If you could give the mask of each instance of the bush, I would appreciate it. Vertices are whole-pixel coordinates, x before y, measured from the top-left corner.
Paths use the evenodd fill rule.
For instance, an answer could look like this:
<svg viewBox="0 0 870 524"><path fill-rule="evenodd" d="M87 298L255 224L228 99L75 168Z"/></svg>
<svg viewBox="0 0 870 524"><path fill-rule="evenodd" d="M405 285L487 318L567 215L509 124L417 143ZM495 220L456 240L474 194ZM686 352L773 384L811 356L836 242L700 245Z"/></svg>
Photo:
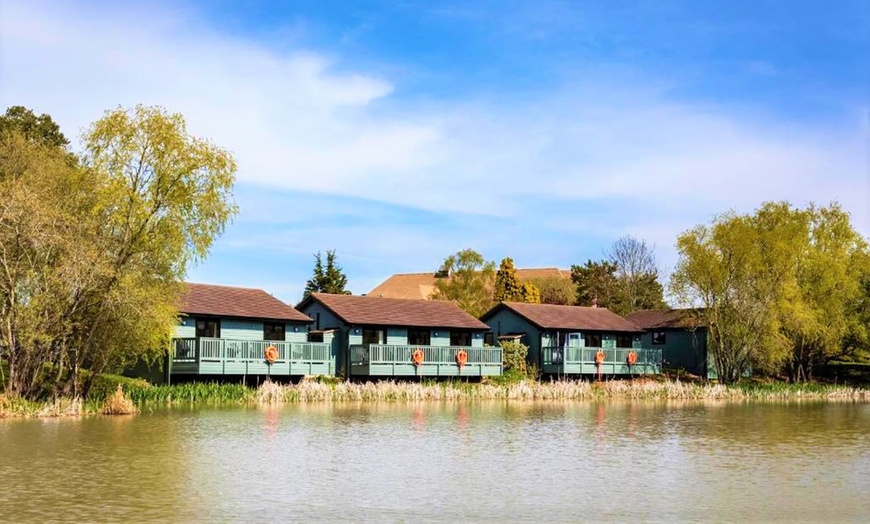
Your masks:
<svg viewBox="0 0 870 524"><path fill-rule="evenodd" d="M525 376L528 371L527 365L528 347L520 342L505 342L501 344L503 352L503 363L505 374L511 373L519 374Z"/></svg>
<svg viewBox="0 0 870 524"><path fill-rule="evenodd" d="M107 398L100 411L103 415L126 415L138 413L139 411L129 397L125 395L121 385L118 384L117 388L113 394Z"/></svg>

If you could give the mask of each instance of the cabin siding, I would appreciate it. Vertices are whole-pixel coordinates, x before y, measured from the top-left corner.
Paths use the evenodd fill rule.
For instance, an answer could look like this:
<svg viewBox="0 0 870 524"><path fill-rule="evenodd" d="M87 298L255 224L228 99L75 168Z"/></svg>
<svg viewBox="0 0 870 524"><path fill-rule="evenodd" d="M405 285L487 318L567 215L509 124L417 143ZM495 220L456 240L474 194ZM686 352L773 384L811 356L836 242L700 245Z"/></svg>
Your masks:
<svg viewBox="0 0 870 524"><path fill-rule="evenodd" d="M220 319L220 338L226 339L243 340L263 340L263 322L228 319Z"/></svg>
<svg viewBox="0 0 870 524"><path fill-rule="evenodd" d="M386 343L389 344L403 345L408 344L408 328L387 328L387 338Z"/></svg>
<svg viewBox="0 0 870 524"><path fill-rule="evenodd" d="M179 323L176 327L174 336L177 338L191 338L195 337L196 332L195 325L195 319L191 317L182 317L179 319Z"/></svg>
<svg viewBox="0 0 870 524"><path fill-rule="evenodd" d="M677 328L659 329L651 329L641 336L642 346L651 348L662 349L663 367L674 369L680 368L690 373L706 377L707 371L707 329L702 326L693 330ZM652 332L665 331L665 345L652 345Z"/></svg>
<svg viewBox="0 0 870 524"><path fill-rule="evenodd" d="M496 339L500 336L512 333L526 333L519 341L529 347L527 362L540 366L540 353L542 345L541 341L543 334L535 325L513 311L506 308L503 308L494 314L484 322L490 327ZM550 345L545 342L544 346Z"/></svg>

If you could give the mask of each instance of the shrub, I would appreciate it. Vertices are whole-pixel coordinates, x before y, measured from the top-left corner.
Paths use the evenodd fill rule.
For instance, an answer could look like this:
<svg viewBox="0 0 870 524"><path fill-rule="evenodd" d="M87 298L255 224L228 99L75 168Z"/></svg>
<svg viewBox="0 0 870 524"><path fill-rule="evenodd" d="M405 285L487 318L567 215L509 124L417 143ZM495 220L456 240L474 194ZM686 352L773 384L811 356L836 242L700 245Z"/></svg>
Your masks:
<svg viewBox="0 0 870 524"><path fill-rule="evenodd" d="M528 371L527 364L528 346L518 342L505 342L501 344L503 352L503 362L505 373L514 372L522 375L526 375Z"/></svg>
<svg viewBox="0 0 870 524"><path fill-rule="evenodd" d="M124 392L121 385L118 383L117 388L113 394L107 398L100 411L103 415L126 415L138 413L139 411L132 401Z"/></svg>

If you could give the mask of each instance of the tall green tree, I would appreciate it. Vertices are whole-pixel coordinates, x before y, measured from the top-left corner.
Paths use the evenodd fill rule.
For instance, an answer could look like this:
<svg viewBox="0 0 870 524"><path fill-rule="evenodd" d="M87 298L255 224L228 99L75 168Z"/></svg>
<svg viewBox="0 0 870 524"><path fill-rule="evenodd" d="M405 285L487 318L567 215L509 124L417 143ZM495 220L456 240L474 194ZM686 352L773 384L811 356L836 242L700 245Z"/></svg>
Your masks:
<svg viewBox="0 0 870 524"><path fill-rule="evenodd" d="M86 394L95 376L107 370L117 370L140 358L159 355L165 350L177 320L181 284L189 265L206 256L211 245L237 210L231 199L236 165L231 155L207 141L188 135L183 117L156 107L138 106L130 110L120 109L108 112L85 132L81 165L69 163L66 151L16 132L4 136L0 149L0 198L6 211L0 214L0 264L8 269L0 279L0 338L7 350L10 370L5 389L11 394L35 398L46 384L57 394ZM51 364L55 375L44 376L45 364ZM91 371L81 383L79 369Z"/></svg>
<svg viewBox="0 0 870 524"><path fill-rule="evenodd" d="M545 304L566 305L573 305L576 301L576 289L574 284L571 279L555 276L540 277L534 278L528 280L539 290L540 298L540 302Z"/></svg>
<svg viewBox="0 0 870 524"><path fill-rule="evenodd" d="M616 287L615 292L619 298L620 307L618 312L622 315L645 309L659 309L667 307L664 298L663 287L659 281L659 272L654 253L654 248L645 241L631 236L624 236L616 241L607 253L608 261L615 266Z"/></svg>
<svg viewBox="0 0 870 524"><path fill-rule="evenodd" d="M59 127L49 115L45 114L37 116L29 109L22 106L10 106L6 111L4 115L0 117L0 133L9 132L15 129L25 139L38 142L46 146L64 149L69 145L69 141L61 131Z"/></svg>
<svg viewBox="0 0 870 524"><path fill-rule="evenodd" d="M312 278L307 281L303 298L307 298L312 293L319 292L331 294L351 294L351 291L346 290L347 278L342 269L337 263L335 250L327 250L327 256L326 267L323 266L321 253L319 251L315 256L315 265Z"/></svg>
<svg viewBox="0 0 870 524"><path fill-rule="evenodd" d="M492 292L495 276L495 262L486 261L482 255L471 249L465 249L447 257L438 272L448 276L436 280L434 292L432 298L438 300L445 300L454 302L471 315L479 317L493 306Z"/></svg>
<svg viewBox="0 0 870 524"><path fill-rule="evenodd" d="M596 262L588 260L583 266L572 265L571 272L571 279L576 287L576 305L583 306L591 306L596 305L610 309L617 312L627 309L624 302L618 293L618 285L616 277L616 265L605 260Z"/></svg>
<svg viewBox="0 0 870 524"><path fill-rule="evenodd" d="M501 262L495 278L493 297L495 302L510 301L523 301L523 289L518 280L516 274L516 270L512 259L506 256Z"/></svg>

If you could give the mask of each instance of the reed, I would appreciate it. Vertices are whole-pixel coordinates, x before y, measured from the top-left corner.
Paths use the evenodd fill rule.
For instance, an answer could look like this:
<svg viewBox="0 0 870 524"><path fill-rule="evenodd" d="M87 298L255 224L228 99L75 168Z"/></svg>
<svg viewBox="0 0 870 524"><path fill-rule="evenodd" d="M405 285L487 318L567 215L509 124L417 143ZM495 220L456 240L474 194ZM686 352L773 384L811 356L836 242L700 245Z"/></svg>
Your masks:
<svg viewBox="0 0 870 524"><path fill-rule="evenodd" d="M139 413L139 410L130 398L125 394L121 385L119 384L113 394L106 399L100 411L101 414L108 415L127 415Z"/></svg>

